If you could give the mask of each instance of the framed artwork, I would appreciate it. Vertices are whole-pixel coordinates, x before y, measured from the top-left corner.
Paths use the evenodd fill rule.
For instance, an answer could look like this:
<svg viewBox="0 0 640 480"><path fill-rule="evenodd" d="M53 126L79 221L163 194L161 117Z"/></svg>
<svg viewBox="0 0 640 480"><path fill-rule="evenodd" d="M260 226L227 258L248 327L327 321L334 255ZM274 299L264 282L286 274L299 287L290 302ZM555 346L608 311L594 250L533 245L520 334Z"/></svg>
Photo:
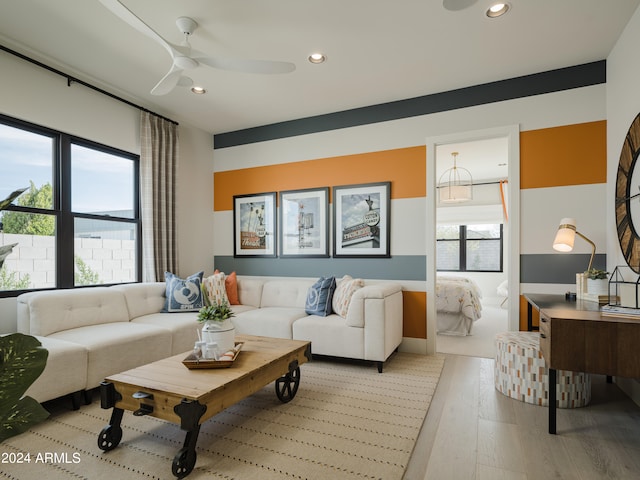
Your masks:
<svg viewBox="0 0 640 480"><path fill-rule="evenodd" d="M333 202L334 234L333 257L390 257L390 182L376 183L333 187Z"/></svg>
<svg viewBox="0 0 640 480"><path fill-rule="evenodd" d="M328 245L329 239L328 204L329 190L328 186L320 188L280 192L280 251L281 257L329 257L329 251Z"/></svg>
<svg viewBox="0 0 640 480"><path fill-rule="evenodd" d="M276 257L276 192L266 193L234 196L233 212L234 216L234 257Z"/></svg>

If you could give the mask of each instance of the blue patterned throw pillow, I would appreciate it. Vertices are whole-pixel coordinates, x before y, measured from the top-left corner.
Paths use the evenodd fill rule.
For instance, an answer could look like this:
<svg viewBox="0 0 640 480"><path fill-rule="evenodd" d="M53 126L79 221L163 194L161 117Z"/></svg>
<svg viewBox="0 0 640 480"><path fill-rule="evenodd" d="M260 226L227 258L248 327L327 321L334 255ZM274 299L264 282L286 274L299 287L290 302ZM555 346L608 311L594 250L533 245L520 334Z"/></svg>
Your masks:
<svg viewBox="0 0 640 480"><path fill-rule="evenodd" d="M332 297L336 287L336 282L335 277L322 277L309 288L305 305L305 312L310 315L327 316L331 314Z"/></svg>
<svg viewBox="0 0 640 480"><path fill-rule="evenodd" d="M203 296L201 288L203 275L203 270L184 279L177 276L170 272L165 272L166 290L166 300L162 312L174 312L197 311L203 307Z"/></svg>

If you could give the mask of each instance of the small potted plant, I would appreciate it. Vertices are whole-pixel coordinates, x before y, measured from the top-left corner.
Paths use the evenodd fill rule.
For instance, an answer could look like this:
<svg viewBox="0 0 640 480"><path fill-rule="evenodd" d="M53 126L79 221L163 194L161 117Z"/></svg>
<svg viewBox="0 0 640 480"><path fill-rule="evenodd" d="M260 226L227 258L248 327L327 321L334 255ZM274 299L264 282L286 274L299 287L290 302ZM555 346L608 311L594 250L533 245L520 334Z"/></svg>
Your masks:
<svg viewBox="0 0 640 480"><path fill-rule="evenodd" d="M607 278L609 274L608 271L592 268L584 272L587 279L587 293L591 295L607 295L608 291L608 285Z"/></svg>
<svg viewBox="0 0 640 480"><path fill-rule="evenodd" d="M227 302L223 301L224 302L212 305L210 304L206 305L199 310L198 317L198 321L203 322L210 322L208 321L218 322L222 323L228 319L234 316L234 314Z"/></svg>
<svg viewBox="0 0 640 480"><path fill-rule="evenodd" d="M216 343L218 347L218 352L225 352L233 349L235 345L235 328L230 318L235 316L227 301L212 303L209 299L206 289L203 284L202 288L204 301L205 305L199 310L197 318L199 322L204 323L202 330L202 340L208 343Z"/></svg>

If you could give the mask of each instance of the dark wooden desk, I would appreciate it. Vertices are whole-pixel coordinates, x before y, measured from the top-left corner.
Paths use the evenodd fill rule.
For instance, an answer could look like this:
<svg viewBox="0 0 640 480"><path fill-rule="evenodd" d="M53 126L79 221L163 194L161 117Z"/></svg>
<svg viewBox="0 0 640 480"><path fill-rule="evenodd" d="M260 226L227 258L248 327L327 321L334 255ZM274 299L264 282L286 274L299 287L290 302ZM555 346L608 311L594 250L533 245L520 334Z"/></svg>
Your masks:
<svg viewBox="0 0 640 480"><path fill-rule="evenodd" d="M549 433L556 434L556 388L551 386L556 384L556 370L562 370L634 378L640 378L640 319L606 316L601 314L599 305L595 302L582 300L574 301L566 301L564 295L546 295L524 294L531 308L535 308L540 311L540 350L549 369Z"/></svg>
<svg viewBox="0 0 640 480"><path fill-rule="evenodd" d="M533 309L539 310L557 309L577 311L594 311L599 312L599 303L585 300L567 300L564 295L548 294L523 294L528 303L527 306L527 331L539 330L533 324Z"/></svg>

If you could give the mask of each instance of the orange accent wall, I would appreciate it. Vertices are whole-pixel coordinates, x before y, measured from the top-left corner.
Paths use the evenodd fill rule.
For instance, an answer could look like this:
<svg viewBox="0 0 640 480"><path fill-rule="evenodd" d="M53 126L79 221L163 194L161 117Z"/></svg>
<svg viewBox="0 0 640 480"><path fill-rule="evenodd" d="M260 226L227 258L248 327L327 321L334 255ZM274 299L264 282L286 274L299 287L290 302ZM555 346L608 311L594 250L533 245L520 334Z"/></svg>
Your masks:
<svg viewBox="0 0 640 480"><path fill-rule="evenodd" d="M413 338L426 339L426 292L410 291L403 291L403 336Z"/></svg>
<svg viewBox="0 0 640 480"><path fill-rule="evenodd" d="M520 185L521 189L602 183L606 183L606 121L600 121L520 132Z"/></svg>
<svg viewBox="0 0 640 480"><path fill-rule="evenodd" d="M524 296L520 295L519 318L519 331L527 331L527 323L528 307L528 303ZM539 327L540 322L539 321L539 311L534 308L532 311L532 325L535 327Z"/></svg>
<svg viewBox="0 0 640 480"><path fill-rule="evenodd" d="M214 173L214 211L233 210L233 195L304 189L307 188L368 183L386 181L391 181L391 199L421 197L426 197L426 146L413 147L280 164L241 169Z"/></svg>

